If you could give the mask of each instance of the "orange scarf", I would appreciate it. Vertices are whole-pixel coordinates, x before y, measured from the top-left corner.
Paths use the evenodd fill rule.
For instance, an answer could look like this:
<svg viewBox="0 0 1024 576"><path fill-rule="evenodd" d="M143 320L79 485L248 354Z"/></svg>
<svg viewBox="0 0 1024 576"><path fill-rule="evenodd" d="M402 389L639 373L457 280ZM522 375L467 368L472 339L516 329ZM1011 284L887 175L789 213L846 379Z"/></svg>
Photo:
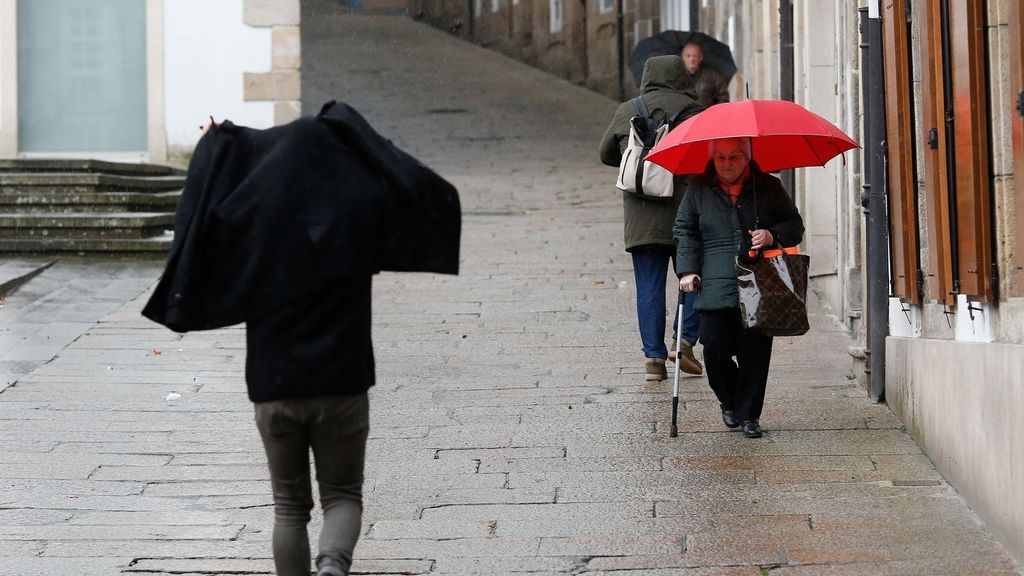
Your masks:
<svg viewBox="0 0 1024 576"><path fill-rule="evenodd" d="M743 173L739 179L733 184L727 184L719 178L718 182L722 189L727 195L732 205L736 205L738 198L742 191L743 186L749 175L749 166L745 168Z"/></svg>
<svg viewBox="0 0 1024 576"><path fill-rule="evenodd" d="M736 205L739 195L741 194L743 181L741 180L733 184L727 184L719 180L720 185L732 204Z"/></svg>

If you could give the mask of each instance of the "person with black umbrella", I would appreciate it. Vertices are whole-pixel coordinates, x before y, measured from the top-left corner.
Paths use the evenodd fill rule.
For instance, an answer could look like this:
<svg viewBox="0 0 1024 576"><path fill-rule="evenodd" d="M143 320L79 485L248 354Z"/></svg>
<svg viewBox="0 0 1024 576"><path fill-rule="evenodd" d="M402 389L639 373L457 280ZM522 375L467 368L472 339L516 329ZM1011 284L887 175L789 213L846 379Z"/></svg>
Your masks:
<svg viewBox="0 0 1024 576"><path fill-rule="evenodd" d="M727 89L737 70L730 47L726 44L702 32L667 30L643 39L636 44L627 64L639 87L645 62L651 57L669 55L680 56L695 86L700 104L705 107L730 100Z"/></svg>
<svg viewBox="0 0 1024 576"><path fill-rule="evenodd" d="M699 103L705 107L729 101L728 84L724 76L712 67L708 66L704 63L704 50L700 43L694 39L685 44L681 52L681 58L697 93Z"/></svg>

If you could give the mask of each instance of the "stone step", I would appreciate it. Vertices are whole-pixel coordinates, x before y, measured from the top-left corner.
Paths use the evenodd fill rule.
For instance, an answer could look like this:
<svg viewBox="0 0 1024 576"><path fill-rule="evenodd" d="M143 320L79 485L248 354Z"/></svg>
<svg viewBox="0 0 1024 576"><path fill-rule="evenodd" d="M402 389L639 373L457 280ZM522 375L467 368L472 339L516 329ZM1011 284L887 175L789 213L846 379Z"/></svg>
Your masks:
<svg viewBox="0 0 1024 576"><path fill-rule="evenodd" d="M127 192L154 192L182 190L185 179L180 175L144 176L92 173L34 172L36 173L19 172L15 173L0 173L0 192L13 194L30 193L45 189L70 193L84 193L110 191Z"/></svg>
<svg viewBox="0 0 1024 576"><path fill-rule="evenodd" d="M11 172L72 172L101 173L140 176L184 176L185 171L174 167L150 164L114 162L86 159L75 160L63 159L0 159L0 173Z"/></svg>
<svg viewBox="0 0 1024 576"><path fill-rule="evenodd" d="M0 218L0 239L47 239L100 240L112 238L123 239L141 239L160 236L173 228L174 215L169 213L107 213L85 214L80 213L66 214L19 214L1 213Z"/></svg>
<svg viewBox="0 0 1024 576"><path fill-rule="evenodd" d="M66 192L43 189L37 191L18 193L0 192L0 213L24 213L28 214L85 212L90 213L160 212L174 213L181 192L155 192L151 193L129 192Z"/></svg>
<svg viewBox="0 0 1024 576"><path fill-rule="evenodd" d="M173 238L172 234L166 233L161 235L147 238L0 238L0 253L40 254L57 253L97 254L112 255L130 255L162 257L169 251Z"/></svg>

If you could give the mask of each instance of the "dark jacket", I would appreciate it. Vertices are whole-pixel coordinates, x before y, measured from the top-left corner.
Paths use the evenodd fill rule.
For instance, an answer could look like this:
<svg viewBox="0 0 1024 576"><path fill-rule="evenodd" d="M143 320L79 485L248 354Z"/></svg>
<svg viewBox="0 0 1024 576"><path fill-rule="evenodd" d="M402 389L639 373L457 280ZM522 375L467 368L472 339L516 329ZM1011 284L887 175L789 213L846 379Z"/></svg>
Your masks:
<svg viewBox="0 0 1024 576"><path fill-rule="evenodd" d="M672 237L672 224L689 177L677 177L673 198L660 201L645 200L626 192L622 192L624 213L624 238L626 251L644 244L674 245ZM680 58L676 56L660 56L651 58L646 61L641 84L641 95L651 115L659 120L676 115L679 111L696 103L696 94ZM603 164L618 167L630 132L630 119L637 114L631 101L627 101L618 107L600 145L600 157Z"/></svg>
<svg viewBox="0 0 1024 576"><path fill-rule="evenodd" d="M728 85L723 75L713 68L706 64L702 63L696 74L690 75L692 82L695 86L695 90L700 104L705 107L709 107L715 104L729 102Z"/></svg>
<svg viewBox="0 0 1024 576"><path fill-rule="evenodd" d="M195 149L175 218L175 235L164 273L142 314L176 331L214 329L258 318L336 283L339 278L370 275L382 270L457 273L461 217L457 192L451 184L376 133L353 108L331 102L315 117L306 117L279 127L259 131L225 122L205 134Z"/></svg>
<svg viewBox="0 0 1024 576"><path fill-rule="evenodd" d="M375 367L371 337L371 275L363 274L339 279L264 315L246 321L246 382L249 399L254 402L321 396L349 395L363 392L375 384Z"/></svg>
<svg viewBox="0 0 1024 576"><path fill-rule="evenodd" d="M701 276L700 290L694 308L704 311L734 308L738 306L735 265L735 255L750 248L750 231L757 228L769 230L777 242L787 247L796 246L802 241L804 228L801 216L777 177L762 172L752 160L749 175L734 207L718 183L713 166L710 162L706 171L692 180L678 211L674 228L674 236L677 242L676 272L678 276L695 272ZM758 222L755 226L755 197Z"/></svg>

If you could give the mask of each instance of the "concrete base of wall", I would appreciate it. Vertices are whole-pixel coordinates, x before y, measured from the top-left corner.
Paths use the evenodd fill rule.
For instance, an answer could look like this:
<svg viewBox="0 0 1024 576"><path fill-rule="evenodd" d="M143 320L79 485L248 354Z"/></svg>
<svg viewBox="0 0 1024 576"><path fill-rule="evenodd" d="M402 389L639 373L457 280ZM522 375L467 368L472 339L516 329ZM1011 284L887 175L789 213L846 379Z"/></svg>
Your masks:
<svg viewBox="0 0 1024 576"><path fill-rule="evenodd" d="M1024 346L1020 345L890 337L886 342L886 396L889 407L899 417L939 470L1002 541L1018 561L1024 560L1024 461L1024 435L1019 434L1024 408Z"/></svg>

